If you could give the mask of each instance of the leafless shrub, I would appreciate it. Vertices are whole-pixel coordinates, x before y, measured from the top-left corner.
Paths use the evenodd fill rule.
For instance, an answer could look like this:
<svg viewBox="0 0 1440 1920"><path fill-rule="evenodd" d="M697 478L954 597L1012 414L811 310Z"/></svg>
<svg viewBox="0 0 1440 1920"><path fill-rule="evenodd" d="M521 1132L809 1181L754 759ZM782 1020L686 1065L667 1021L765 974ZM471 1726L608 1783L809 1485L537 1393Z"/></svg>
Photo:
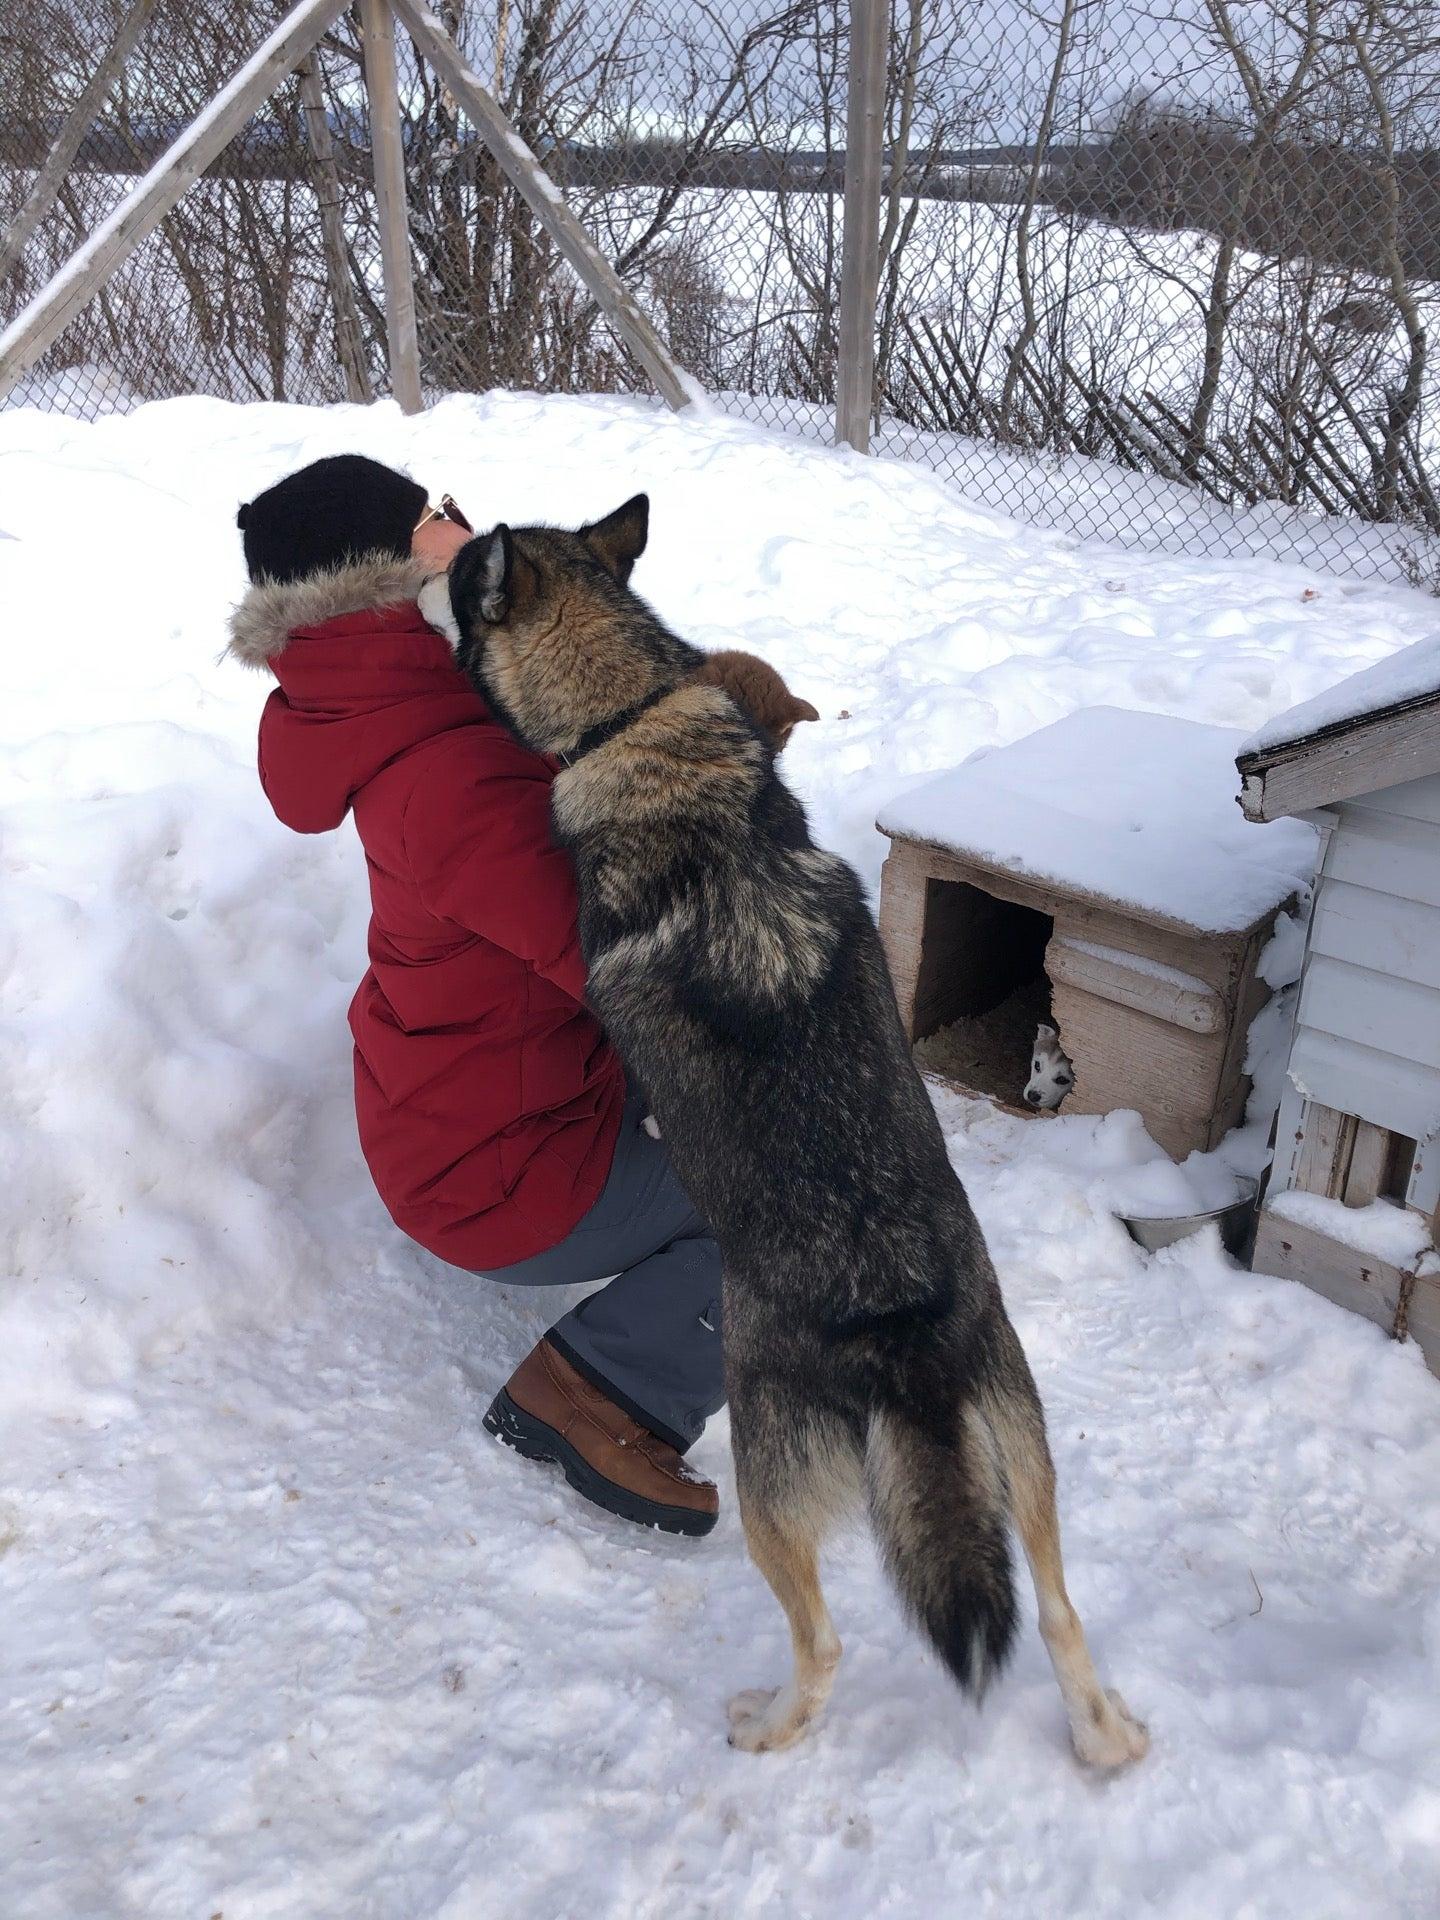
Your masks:
<svg viewBox="0 0 1440 1920"><path fill-rule="evenodd" d="M1118 17L1119 0L1025 0L1002 17L987 0L894 0L890 43L875 393L877 445L907 427L977 439L1047 459L1079 453L1243 506L1274 502L1435 531L1440 391L1430 350L1440 298L1440 18L1428 0L1172 0ZM781 425L833 404L836 387L849 9L833 0L438 0L438 11L688 368ZM184 390L323 401L385 390L384 319L359 40L343 15L316 55L48 353L41 375L98 367L139 398ZM633 390L645 384L549 240L402 33L399 43L423 378L430 389ZM87 152L0 289L0 318L30 296L275 20L279 0L161 1ZM23 109L0 129L0 217L13 211L127 0L41 0L0 24L0 88ZM1117 22L1185 34L1190 93L1113 99Z"/></svg>

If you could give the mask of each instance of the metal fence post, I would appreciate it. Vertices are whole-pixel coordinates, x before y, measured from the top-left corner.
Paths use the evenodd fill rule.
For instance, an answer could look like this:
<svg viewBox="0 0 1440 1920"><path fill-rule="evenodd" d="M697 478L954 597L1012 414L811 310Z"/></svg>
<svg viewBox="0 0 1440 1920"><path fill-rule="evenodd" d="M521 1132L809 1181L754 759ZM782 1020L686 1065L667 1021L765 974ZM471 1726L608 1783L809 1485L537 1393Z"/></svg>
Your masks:
<svg viewBox="0 0 1440 1920"><path fill-rule="evenodd" d="M889 0L852 0L851 15L836 417L835 442L868 453L874 396L875 316L879 268L879 215L883 165L884 119L889 33Z"/></svg>
<svg viewBox="0 0 1440 1920"><path fill-rule="evenodd" d="M392 392L404 413L420 413L423 403L405 180L403 140L394 39L395 23L387 0L360 0L361 31L370 115L371 143L383 270L388 354Z"/></svg>

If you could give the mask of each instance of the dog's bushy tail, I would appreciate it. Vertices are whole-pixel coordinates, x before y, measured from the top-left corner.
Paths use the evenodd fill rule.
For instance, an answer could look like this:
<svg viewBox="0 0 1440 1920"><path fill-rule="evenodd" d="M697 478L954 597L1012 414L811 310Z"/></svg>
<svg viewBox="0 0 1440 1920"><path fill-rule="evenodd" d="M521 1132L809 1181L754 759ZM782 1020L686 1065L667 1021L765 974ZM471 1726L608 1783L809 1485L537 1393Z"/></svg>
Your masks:
<svg viewBox="0 0 1440 1920"><path fill-rule="evenodd" d="M903 1409L891 1407L872 1413L866 1451L866 1480L871 1521L889 1571L907 1609L932 1642L961 1688L978 1700L1008 1658L1017 1624L1004 1478L984 1416L968 1403L959 1409L951 1430L938 1435L918 1425Z"/></svg>

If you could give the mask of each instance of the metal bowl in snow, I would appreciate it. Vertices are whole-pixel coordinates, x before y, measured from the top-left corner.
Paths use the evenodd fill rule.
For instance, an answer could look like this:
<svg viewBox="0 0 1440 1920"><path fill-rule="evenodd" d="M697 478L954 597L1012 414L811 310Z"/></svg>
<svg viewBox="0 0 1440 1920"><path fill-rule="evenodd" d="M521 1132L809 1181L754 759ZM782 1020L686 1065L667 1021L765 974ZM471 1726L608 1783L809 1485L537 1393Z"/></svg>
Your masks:
<svg viewBox="0 0 1440 1920"><path fill-rule="evenodd" d="M1257 1218L1258 1181L1245 1176L1235 1176L1241 1193L1237 1199L1218 1208L1191 1214L1167 1216L1118 1216L1132 1239L1148 1251L1156 1251L1191 1235L1213 1223L1218 1226L1222 1242L1227 1252L1242 1260L1248 1257Z"/></svg>

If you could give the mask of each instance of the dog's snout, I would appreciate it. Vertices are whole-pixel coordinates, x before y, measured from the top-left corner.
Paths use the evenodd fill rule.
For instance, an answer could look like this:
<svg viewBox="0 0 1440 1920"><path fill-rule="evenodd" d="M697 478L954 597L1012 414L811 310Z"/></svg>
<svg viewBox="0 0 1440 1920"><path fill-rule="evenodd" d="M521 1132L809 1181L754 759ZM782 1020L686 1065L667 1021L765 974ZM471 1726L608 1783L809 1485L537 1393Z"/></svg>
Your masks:
<svg viewBox="0 0 1440 1920"><path fill-rule="evenodd" d="M1025 1101L1033 1106L1038 1106L1041 1100L1041 1096L1038 1090L1027 1088L1024 1094Z"/></svg>

